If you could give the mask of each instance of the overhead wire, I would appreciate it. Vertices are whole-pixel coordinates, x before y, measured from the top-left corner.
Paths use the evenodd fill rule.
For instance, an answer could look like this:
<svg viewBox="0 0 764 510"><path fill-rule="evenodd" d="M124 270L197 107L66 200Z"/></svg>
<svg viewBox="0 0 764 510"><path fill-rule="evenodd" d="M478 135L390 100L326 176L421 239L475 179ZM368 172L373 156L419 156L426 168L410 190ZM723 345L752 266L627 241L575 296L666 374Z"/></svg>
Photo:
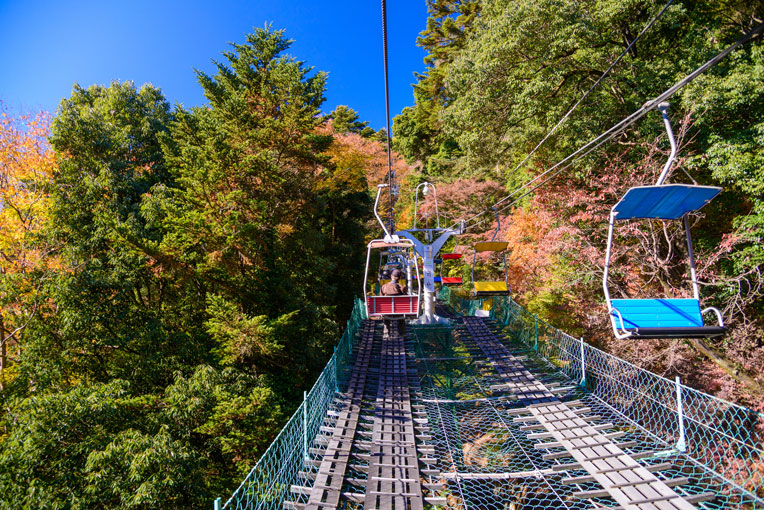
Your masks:
<svg viewBox="0 0 764 510"><path fill-rule="evenodd" d="M501 200L497 204L501 203L526 188L527 191L496 211L500 213L515 204L551 180L578 161L592 152L640 119L693 80L716 64L740 46L760 34L764 31L764 23L761 23L732 44L697 68L691 73L651 100L647 102L640 108L551 167ZM466 224L497 207L495 205L465 220L465 230L471 226ZM528 189L531 184L548 175L550 175L534 186ZM481 220L473 225L480 224L486 220Z"/></svg>
<svg viewBox="0 0 764 510"><path fill-rule="evenodd" d="M390 216L389 231L394 233L394 202L393 197L395 177L392 168L392 158L391 145L392 135L390 127L390 112L388 66L387 30L386 15L386 0L381 0L382 16L383 48L385 95L386 119L387 158L388 168L388 187Z"/></svg>
<svg viewBox="0 0 764 510"><path fill-rule="evenodd" d="M591 93L634 46L637 42L653 25L656 21L662 17L674 0L669 0L659 12L656 16L653 17L643 28L640 33L636 36L584 94L579 99L564 115L557 123L534 148L514 169L509 172L509 175L514 175L537 151ZM500 205L501 201L494 205L495 206Z"/></svg>

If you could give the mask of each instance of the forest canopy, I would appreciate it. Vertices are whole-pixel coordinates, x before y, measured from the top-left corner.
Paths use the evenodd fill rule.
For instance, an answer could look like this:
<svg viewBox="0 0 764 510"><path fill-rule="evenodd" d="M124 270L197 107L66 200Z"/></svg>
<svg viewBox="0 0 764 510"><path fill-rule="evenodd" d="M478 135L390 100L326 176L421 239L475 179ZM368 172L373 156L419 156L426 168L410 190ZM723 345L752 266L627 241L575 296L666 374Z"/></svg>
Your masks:
<svg viewBox="0 0 764 510"><path fill-rule="evenodd" d="M28 508L208 508L214 497L231 493L272 441L322 369L342 331L363 277L365 241L379 230L372 217L372 191L387 176L386 130L376 131L347 104L322 112L328 76L289 54L291 42L283 30L257 29L215 61L214 73L195 73L207 102L197 107L171 106L158 87L122 82L73 88L54 115L15 116L5 106L0 113L0 343L0 506ZM413 104L399 112L393 123L394 170L401 186L394 214L399 225L411 224L414 188L425 180L437 184L440 212L451 221L480 214L471 229L445 248L470 255L473 242L491 238L497 226L490 207L644 104L757 25L764 17L758 3L675 0L642 36L637 36L662 7L648 1L427 0L429 19L417 42L428 53L413 88ZM679 156L668 181L724 186L722 195L691 219L703 304L721 309L729 332L718 340L624 341L613 339L601 287L609 210L630 187L655 183L670 150L659 113L652 113L542 187L503 210L497 239L509 241L508 272L514 299L555 326L642 367L762 411L764 390L764 276L764 46L756 37L672 97L669 113L679 144ZM677 226L648 221L618 226L611 283L615 297L689 296L683 231ZM545 137L632 43L632 47L550 137ZM449 271L465 278L464 296L469 290L469 266L452 262ZM431 195L420 204L423 221L431 220L434 209ZM480 259L481 274L501 274L495 261Z"/></svg>
<svg viewBox="0 0 764 510"><path fill-rule="evenodd" d="M341 282L358 280L362 270L364 236L371 205L365 168L377 158L360 132L365 127L350 108L339 113L353 132L337 133L321 111L326 77L286 53L291 43L281 31L260 28L225 54L214 75L197 73L209 105L190 109L171 107L159 89L126 82L85 88L75 85L70 97L62 101L54 118L15 118L5 111L0 133L3 163L2 242L2 434L0 438L0 473L0 493L5 504L28 508L207 508L213 496L230 492L269 444L323 366L353 304Z"/></svg>
<svg viewBox="0 0 764 510"><path fill-rule="evenodd" d="M439 197L469 218L511 193L635 111L761 23L764 16L760 3L699 1L669 2L668 7L638 0L622 2L564 2L520 0L428 0L429 20L418 42L428 53L427 66L414 87L415 104L394 119L394 146L413 167L409 187L425 180L440 183ZM672 96L669 113L679 144L679 155L667 181L724 186L724 194L692 218L703 305L721 308L730 332L716 341L618 341L612 338L601 288L608 218L611 208L630 187L655 183L670 150L659 112L653 112L531 194L503 211L501 238L510 242L509 279L517 300L556 325L638 365L665 375L681 374L684 381L721 396L760 407L764 391L762 289L763 182L764 52L758 36ZM629 222L616 229L616 246L610 280L615 297L686 297L691 292L682 225ZM467 251L474 240L491 237L496 224L489 211L458 243ZM475 187L503 188L506 193L475 195Z"/></svg>

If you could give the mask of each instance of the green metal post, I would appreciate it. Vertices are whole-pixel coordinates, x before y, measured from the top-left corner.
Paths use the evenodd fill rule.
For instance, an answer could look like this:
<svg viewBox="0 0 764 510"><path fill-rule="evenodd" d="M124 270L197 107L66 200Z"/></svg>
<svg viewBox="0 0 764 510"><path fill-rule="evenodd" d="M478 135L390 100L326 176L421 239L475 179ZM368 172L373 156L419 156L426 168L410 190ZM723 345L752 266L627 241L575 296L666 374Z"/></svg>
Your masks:
<svg viewBox="0 0 764 510"><path fill-rule="evenodd" d="M339 375L338 366L338 351L336 345L334 348L334 383L335 392L338 392L338 373Z"/></svg>
<svg viewBox="0 0 764 510"><path fill-rule="evenodd" d="M307 426L307 393L305 390L303 393L303 445L304 459L308 460L308 449Z"/></svg>

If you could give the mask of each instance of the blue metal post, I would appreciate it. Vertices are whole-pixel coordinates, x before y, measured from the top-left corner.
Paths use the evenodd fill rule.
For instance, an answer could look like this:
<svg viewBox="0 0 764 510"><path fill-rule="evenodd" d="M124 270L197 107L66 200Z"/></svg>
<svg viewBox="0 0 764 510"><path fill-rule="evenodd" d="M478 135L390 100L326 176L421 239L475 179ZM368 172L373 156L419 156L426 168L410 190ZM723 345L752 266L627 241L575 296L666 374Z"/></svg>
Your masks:
<svg viewBox="0 0 764 510"><path fill-rule="evenodd" d="M683 406L680 377L676 376L675 380L676 386L677 412L678 412L679 438L676 445L676 449L682 452L686 452L687 448L685 434L683 410Z"/></svg>
<svg viewBox="0 0 764 510"><path fill-rule="evenodd" d="M303 447L304 459L308 460L308 449L307 426L307 393L305 390L303 393Z"/></svg>
<svg viewBox="0 0 764 510"><path fill-rule="evenodd" d="M214 500L214 507L213 505L214 510L220 510L221 497Z"/></svg>

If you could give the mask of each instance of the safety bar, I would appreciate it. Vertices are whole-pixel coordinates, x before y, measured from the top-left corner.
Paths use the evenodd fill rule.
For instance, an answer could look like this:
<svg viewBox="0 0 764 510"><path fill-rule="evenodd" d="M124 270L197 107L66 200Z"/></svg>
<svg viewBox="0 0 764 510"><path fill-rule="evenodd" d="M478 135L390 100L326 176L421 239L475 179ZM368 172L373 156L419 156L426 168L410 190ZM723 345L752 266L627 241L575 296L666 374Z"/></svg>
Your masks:
<svg viewBox="0 0 764 510"><path fill-rule="evenodd" d="M374 207L374 213L383 230L385 234L386 239L391 237L390 233L378 213L378 204L382 189L389 186L388 184L380 184L377 186L378 190L376 197Z"/></svg>

